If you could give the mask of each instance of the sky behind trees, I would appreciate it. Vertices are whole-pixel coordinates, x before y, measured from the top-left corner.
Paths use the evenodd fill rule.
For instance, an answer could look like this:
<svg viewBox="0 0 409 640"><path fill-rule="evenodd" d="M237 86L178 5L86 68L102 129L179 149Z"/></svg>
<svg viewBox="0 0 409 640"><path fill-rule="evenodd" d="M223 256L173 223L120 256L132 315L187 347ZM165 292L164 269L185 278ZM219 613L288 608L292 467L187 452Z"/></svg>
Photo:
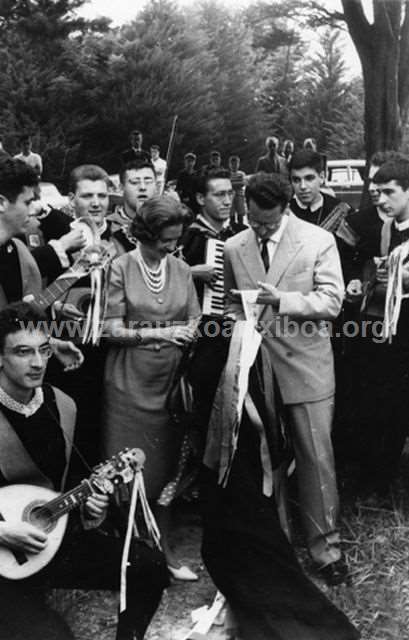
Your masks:
<svg viewBox="0 0 409 640"><path fill-rule="evenodd" d="M94 18L100 16L104 16L108 17L112 20L113 26L119 26L134 19L135 15L145 6L148 0L110 0L90 0L77 12L87 18ZM345 44L344 53L345 60L348 70L348 76L353 77L361 74L361 67L359 59L354 46L348 34L345 34L344 39ZM223 4L227 7L232 8L254 4L258 0L223 0ZM326 5L330 10L342 10L341 4L340 0L322 0L322 4ZM197 0L176 0L177 4L183 6L192 6L197 3ZM364 0L363 4L365 8L369 10L371 6L372 0ZM311 32L311 39L316 36Z"/></svg>

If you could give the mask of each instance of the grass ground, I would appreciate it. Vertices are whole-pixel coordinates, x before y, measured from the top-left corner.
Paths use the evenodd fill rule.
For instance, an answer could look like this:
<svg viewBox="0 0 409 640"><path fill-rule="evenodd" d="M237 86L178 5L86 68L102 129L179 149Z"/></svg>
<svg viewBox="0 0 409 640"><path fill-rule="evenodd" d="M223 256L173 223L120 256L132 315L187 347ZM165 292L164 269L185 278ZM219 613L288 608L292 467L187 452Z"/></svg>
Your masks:
<svg viewBox="0 0 409 640"><path fill-rule="evenodd" d="M344 611L361 631L363 640L409 640L409 460L405 459L398 485L386 500L361 500L351 496L344 496L341 526L343 545L352 575L352 585L328 588L321 582L315 581L332 601ZM215 590L201 562L199 551L200 547L200 522L197 513L191 507L178 509L175 526L174 540L182 559L201 575L198 583L174 582L167 591L147 635L147 640L182 640L183 636L192 626L190 615L191 610L212 602ZM115 625L116 595L108 592L65 592L55 594L56 607L64 612L75 633L78 640L115 640ZM208 638L215 640L222 637L218 629L214 629ZM300 547L300 557L308 572L308 564L303 551Z"/></svg>

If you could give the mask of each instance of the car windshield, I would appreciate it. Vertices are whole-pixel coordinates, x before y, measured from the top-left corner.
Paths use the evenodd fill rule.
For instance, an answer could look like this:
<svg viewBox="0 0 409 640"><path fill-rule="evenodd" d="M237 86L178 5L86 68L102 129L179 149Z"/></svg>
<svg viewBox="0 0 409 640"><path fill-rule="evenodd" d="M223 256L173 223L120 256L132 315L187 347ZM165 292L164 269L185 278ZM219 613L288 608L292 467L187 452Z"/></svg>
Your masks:
<svg viewBox="0 0 409 640"><path fill-rule="evenodd" d="M41 186L41 196L44 201L48 198L56 199L61 198L61 195L55 185L51 183L41 183L40 188Z"/></svg>

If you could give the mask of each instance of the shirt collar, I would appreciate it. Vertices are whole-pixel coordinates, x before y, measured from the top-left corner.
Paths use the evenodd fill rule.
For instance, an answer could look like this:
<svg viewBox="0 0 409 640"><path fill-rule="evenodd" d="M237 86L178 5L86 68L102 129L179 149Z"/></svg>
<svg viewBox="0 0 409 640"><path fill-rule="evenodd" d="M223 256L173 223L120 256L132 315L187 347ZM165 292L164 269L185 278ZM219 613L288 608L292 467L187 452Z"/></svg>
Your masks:
<svg viewBox="0 0 409 640"><path fill-rule="evenodd" d="M35 389L33 397L30 401L26 404L21 403L12 398L5 390L0 387L0 403L4 405L7 408L15 412L25 416L27 418L33 415L40 408L44 401L44 396L42 388L39 387Z"/></svg>
<svg viewBox="0 0 409 640"><path fill-rule="evenodd" d="M200 221L201 223L209 229L216 234L220 233L221 230L227 228L230 224L230 220L228 219L223 222L222 229L218 230L201 214L197 214L196 220Z"/></svg>
<svg viewBox="0 0 409 640"><path fill-rule="evenodd" d="M395 226L396 229L401 232L406 230L409 229L409 219L400 222L400 223L395 220L394 222Z"/></svg>
<svg viewBox="0 0 409 640"><path fill-rule="evenodd" d="M106 231L108 227L107 221L104 217L104 219L101 226L99 227L97 227L97 232L100 238L102 237L102 236Z"/></svg>
<svg viewBox="0 0 409 640"><path fill-rule="evenodd" d="M315 212L316 211L322 207L324 203L324 199L322 194L320 192L320 196L318 200L314 204L310 205L306 205L301 202L295 194L294 197L297 204L301 209L305 210L309 207L311 212Z"/></svg>

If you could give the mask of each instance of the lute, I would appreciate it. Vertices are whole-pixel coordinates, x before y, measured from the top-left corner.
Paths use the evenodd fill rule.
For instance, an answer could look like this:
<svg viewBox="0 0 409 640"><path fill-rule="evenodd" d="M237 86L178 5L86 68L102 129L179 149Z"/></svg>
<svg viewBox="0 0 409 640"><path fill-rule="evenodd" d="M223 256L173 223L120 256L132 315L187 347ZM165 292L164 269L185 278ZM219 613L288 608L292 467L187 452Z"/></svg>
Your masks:
<svg viewBox="0 0 409 640"><path fill-rule="evenodd" d="M62 297L77 281L88 275L95 269L104 269L116 254L114 246L108 243L107 245L90 246L83 250L70 268L66 271L44 290L39 293L31 303L44 311L56 301Z"/></svg>
<svg viewBox="0 0 409 640"><path fill-rule="evenodd" d="M143 469L145 458L142 449L125 449L109 460L94 467L89 478L82 481L78 486L63 494L59 493L47 488L21 484L10 485L0 489L0 521L13 522L29 522L47 534L47 546L39 553L20 552L0 544L0 576L14 580L23 579L35 574L47 565L55 555L62 541L66 529L69 511L85 503L88 497L94 493L113 494L117 486L131 482L137 473Z"/></svg>

